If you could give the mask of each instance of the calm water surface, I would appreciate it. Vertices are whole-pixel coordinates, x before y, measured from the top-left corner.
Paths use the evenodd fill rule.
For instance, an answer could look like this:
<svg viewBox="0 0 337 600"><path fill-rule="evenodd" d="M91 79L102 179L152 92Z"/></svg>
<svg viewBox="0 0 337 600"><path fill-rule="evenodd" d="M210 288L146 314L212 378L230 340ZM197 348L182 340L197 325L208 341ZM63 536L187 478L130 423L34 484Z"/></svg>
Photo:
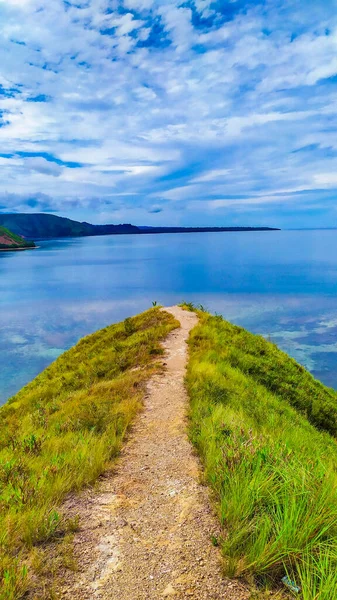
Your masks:
<svg viewBox="0 0 337 600"><path fill-rule="evenodd" d="M233 322L269 337L327 384L337 388L337 231L284 231L274 232L145 235L141 236L112 236L40 242L39 250L0 254L0 335L1 342L0 365L0 404L35 376L61 353L72 345L82 336L149 307L152 301L168 305L186 300L202 304L210 310L220 313Z"/></svg>

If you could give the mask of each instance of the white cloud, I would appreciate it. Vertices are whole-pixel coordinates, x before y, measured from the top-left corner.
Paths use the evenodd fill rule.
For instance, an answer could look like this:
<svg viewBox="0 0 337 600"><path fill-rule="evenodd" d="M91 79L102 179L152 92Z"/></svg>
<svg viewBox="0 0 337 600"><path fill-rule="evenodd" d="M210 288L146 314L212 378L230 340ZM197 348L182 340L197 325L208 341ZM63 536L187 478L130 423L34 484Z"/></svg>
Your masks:
<svg viewBox="0 0 337 600"><path fill-rule="evenodd" d="M328 187L335 188L337 185L337 173L318 173L320 174L315 174L313 178L317 186Z"/></svg>
<svg viewBox="0 0 337 600"><path fill-rule="evenodd" d="M277 190L289 190L289 196L298 202L296 194L337 188L337 181L333 174L336 167L336 104L334 87L324 79L337 75L337 17L329 1L318 8L293 7L289 12L285 2L266 3L265 9L251 3L239 12L226 21L213 0L194 0L200 23L196 26L191 9L174 0L126 0L122 3L106 0L93 0L66 6L61 0L45 4L40 0L0 0L0 137L2 178L0 193L6 191L21 205L17 195L43 193L57 198L60 206L69 206L79 198L99 198L103 204L111 194L124 194L126 211L132 202L144 208L170 204L181 208L190 201L205 202L209 209L234 208L250 197L251 204L278 197ZM63 165L51 160L54 155Z"/></svg>
<svg viewBox="0 0 337 600"><path fill-rule="evenodd" d="M195 183L210 182L219 179L224 179L230 175L231 171L230 169L215 169L209 171L205 174L201 176L196 177L192 180L194 184Z"/></svg>
<svg viewBox="0 0 337 600"><path fill-rule="evenodd" d="M154 0L124 0L124 5L129 9L139 11L150 9L154 4Z"/></svg>
<svg viewBox="0 0 337 600"><path fill-rule="evenodd" d="M128 34L139 28L143 25L143 21L134 19L133 14L129 13L124 14L124 15L116 17L107 17L107 21L106 25L117 28L116 35L123 36Z"/></svg>
<svg viewBox="0 0 337 600"><path fill-rule="evenodd" d="M42 157L32 157L28 158L25 158L23 162L26 169L47 175L51 175L57 178L61 174L62 168L58 164L48 161Z"/></svg>

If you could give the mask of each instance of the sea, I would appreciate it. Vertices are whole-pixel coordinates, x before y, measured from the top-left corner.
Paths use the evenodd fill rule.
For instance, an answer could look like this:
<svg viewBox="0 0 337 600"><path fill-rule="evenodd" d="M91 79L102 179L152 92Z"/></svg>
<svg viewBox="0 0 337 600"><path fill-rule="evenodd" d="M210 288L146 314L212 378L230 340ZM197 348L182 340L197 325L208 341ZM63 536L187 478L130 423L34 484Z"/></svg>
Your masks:
<svg viewBox="0 0 337 600"><path fill-rule="evenodd" d="M164 305L191 302L269 339L307 368L317 378L337 390L337 230L285 231L128 235L47 240L38 242L37 250L0 253L0 405L4 402L83 336L151 307L153 302Z"/></svg>

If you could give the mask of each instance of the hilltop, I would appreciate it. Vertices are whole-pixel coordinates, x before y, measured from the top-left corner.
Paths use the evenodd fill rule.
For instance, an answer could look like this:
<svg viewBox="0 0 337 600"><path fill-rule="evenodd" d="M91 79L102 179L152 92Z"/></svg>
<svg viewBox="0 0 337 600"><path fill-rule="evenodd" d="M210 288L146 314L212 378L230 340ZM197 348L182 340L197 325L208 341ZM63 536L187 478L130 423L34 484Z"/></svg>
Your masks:
<svg viewBox="0 0 337 600"><path fill-rule="evenodd" d="M0 214L0 225L9 229L15 233L28 239L42 239L64 237L75 237L109 235L132 234L144 235L144 234L209 232L252 231L273 231L276 229L265 227L258 227L254 228L250 227L138 227L131 224L117 224L95 225L85 222L80 222L70 219L50 214L40 213L17 213L13 214Z"/></svg>
<svg viewBox="0 0 337 600"><path fill-rule="evenodd" d="M35 246L34 242L25 240L24 238L12 232L8 229L4 227L0 226L0 250L16 250L23 249L34 248Z"/></svg>

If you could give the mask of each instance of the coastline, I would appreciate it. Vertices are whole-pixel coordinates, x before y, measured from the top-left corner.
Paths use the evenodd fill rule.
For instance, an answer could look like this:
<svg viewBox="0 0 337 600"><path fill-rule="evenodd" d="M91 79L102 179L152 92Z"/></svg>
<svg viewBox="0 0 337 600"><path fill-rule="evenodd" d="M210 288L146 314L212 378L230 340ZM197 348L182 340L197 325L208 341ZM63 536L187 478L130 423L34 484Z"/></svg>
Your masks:
<svg viewBox="0 0 337 600"><path fill-rule="evenodd" d="M39 246L33 246L31 247L27 246L29 247L5 248L0 248L0 252L7 252L18 251L33 250L39 248Z"/></svg>

